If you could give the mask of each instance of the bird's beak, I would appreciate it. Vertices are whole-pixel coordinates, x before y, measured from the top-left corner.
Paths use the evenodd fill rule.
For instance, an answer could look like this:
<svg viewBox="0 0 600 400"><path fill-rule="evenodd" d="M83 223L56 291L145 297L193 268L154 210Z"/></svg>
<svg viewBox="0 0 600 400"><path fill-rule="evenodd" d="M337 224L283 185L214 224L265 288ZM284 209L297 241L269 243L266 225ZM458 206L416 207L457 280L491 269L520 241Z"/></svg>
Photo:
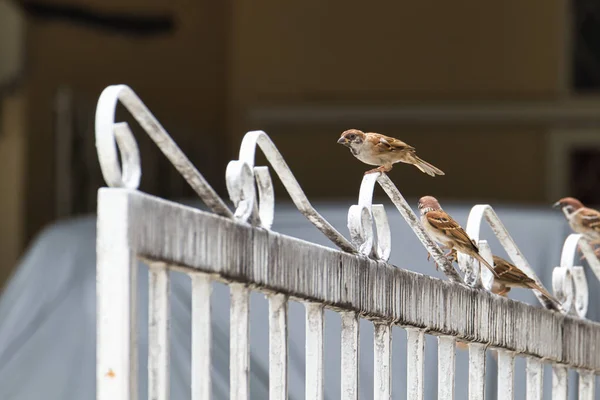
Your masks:
<svg viewBox="0 0 600 400"><path fill-rule="evenodd" d="M554 203L552 207L555 208L559 208L561 207L561 203L559 202L555 202L557 203Z"/></svg>
<svg viewBox="0 0 600 400"><path fill-rule="evenodd" d="M345 145L347 143L347 139L344 137L340 137L337 142L339 144Z"/></svg>

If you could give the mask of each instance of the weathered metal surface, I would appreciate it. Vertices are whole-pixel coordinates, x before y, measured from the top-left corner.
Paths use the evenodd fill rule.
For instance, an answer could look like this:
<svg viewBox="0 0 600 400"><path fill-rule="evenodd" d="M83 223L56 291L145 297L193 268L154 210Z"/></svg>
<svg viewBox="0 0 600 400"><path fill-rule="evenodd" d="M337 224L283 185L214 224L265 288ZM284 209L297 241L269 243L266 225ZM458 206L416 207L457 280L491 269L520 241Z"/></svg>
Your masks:
<svg viewBox="0 0 600 400"><path fill-rule="evenodd" d="M232 283L230 286L231 295L230 324L230 400L249 400L249 374L250 364L249 360L250 356L249 337L249 297L250 291L247 285L239 283Z"/></svg>
<svg viewBox="0 0 600 400"><path fill-rule="evenodd" d="M181 150L154 116L137 95L127 85L112 85L104 89L99 98L97 105L95 123L96 147L103 176L108 186L118 188L138 189L141 175L140 157L136 142L127 124L115 122L116 109L119 102L124 105L163 153L181 174L207 206L214 212L220 215L231 217L232 213L229 209ZM117 144L120 152L123 168L119 164L117 154Z"/></svg>
<svg viewBox="0 0 600 400"><path fill-rule="evenodd" d="M533 357L528 357L526 367L527 384L526 391L526 400L542 400L543 394L543 364L541 360Z"/></svg>
<svg viewBox="0 0 600 400"><path fill-rule="evenodd" d="M497 238L514 264L531 278L535 280L540 287L544 287L532 268L530 266L528 262L493 209L490 205L475 205L471 210L467 221L466 232L475 242L479 243L480 235L481 222L485 219L491 228L494 234ZM549 302L543 296L538 290L533 290L536 296L542 305L547 306ZM463 264L467 262L467 258L459 254L459 263ZM469 266L464 266L463 269L473 269Z"/></svg>
<svg viewBox="0 0 600 400"><path fill-rule="evenodd" d="M177 269L190 274L192 281L192 400L211 399L211 290L214 279L228 283L231 291L230 334L230 399L245 400L249 399L249 289L263 290L269 299L269 398L287 400L287 309L289 297L306 303L306 399L324 400L323 341L324 307L328 307L341 313L341 398L358 399L359 316L374 321L374 399L391 399L392 383L392 325L399 325L407 328L407 399L424 399L424 333L438 335L438 399L454 400L455 356L457 339L469 342L469 399L482 399L485 391L485 352L489 345L498 353L498 398L514 399L514 356L527 355L527 400L542 399L543 361L553 363L553 399L567 399L567 367L579 370L579 398L593 399L595 388L595 372L600 371L600 354L591 350L600 346L600 325L583 319L588 309L588 288L583 267L572 265L579 246L593 271L600 280L600 263L587 240L576 234L570 235L565 242L560 265L553 270L553 289L561 304L556 306L562 313L552 312L490 294L494 276L486 269L475 268L472 258L459 254L459 268L464 274L464 280L424 230L417 216L387 175L379 173L364 175L357 204L350 207L348 214L349 241L314 209L276 147L264 131L247 132L242 142L238 160L230 161L226 173L227 190L236 210L232 213L131 89L124 85L108 86L99 98L96 117L96 143L102 174L110 188L98 191L98 328L97 400L137 400L136 307L136 256L150 262L149 387L149 398L157 400L169 399L169 269ZM113 121L118 101L124 105L212 211L208 213L137 192L141 175L138 146L128 125ZM388 263L392 240L385 207L371 202L377 182L449 280L444 281L396 268ZM343 252L303 241L272 232L275 198L269 167L255 165L255 147L259 146L300 212ZM542 286L539 280L490 205L475 205L469 216L466 232L479 244L482 256L491 264L493 255L487 242L479 237L481 223L484 217L514 263ZM542 305L551 306L539 292L535 292ZM118 163L117 148L123 164Z"/></svg>
<svg viewBox="0 0 600 400"><path fill-rule="evenodd" d="M374 393L373 398L376 400L390 400L392 387L392 327L388 324L374 323Z"/></svg>
<svg viewBox="0 0 600 400"><path fill-rule="evenodd" d="M505 400L514 400L514 363L515 353L510 351L500 349L497 350L498 356L498 373L497 377L498 381L497 398Z"/></svg>
<svg viewBox="0 0 600 400"><path fill-rule="evenodd" d="M438 400L454 400L455 378L455 368L456 338L449 336L440 336L438 339Z"/></svg>
<svg viewBox="0 0 600 400"><path fill-rule="evenodd" d="M352 311L343 311L341 314L341 400L358 400L358 387L359 381L358 377L359 371L359 324L358 315Z"/></svg>
<svg viewBox="0 0 600 400"><path fill-rule="evenodd" d="M324 324L324 306L320 303L305 303L306 313L306 329L305 384L305 396L306 400L324 400L324 377L323 373L324 363L324 356L323 352L324 340L323 334Z"/></svg>
<svg viewBox="0 0 600 400"><path fill-rule="evenodd" d="M192 357L191 361L192 379L192 400L210 400L212 392L211 367L211 342L212 338L211 319L211 297L213 280L210 275L198 272L191 274L192 288Z"/></svg>
<svg viewBox="0 0 600 400"><path fill-rule="evenodd" d="M424 400L424 345L425 347L424 333L422 330L411 328L407 328L407 400Z"/></svg>
<svg viewBox="0 0 600 400"><path fill-rule="evenodd" d="M138 400L137 371L137 336L136 321L137 263L135 257L135 251L131 246L130 236L129 203L128 195L117 195L109 190L100 192L98 197L97 252L97 362L96 370L97 400Z"/></svg>
<svg viewBox="0 0 600 400"><path fill-rule="evenodd" d="M552 369L552 400L568 400L568 370L566 366L562 365L554 365Z"/></svg>
<svg viewBox="0 0 600 400"><path fill-rule="evenodd" d="M600 369L600 353L587 351L580 343L584 342L591 346L600 346L600 324L560 314L463 286L393 267L385 263L331 249L261 229L236 223L228 219L141 193L120 189L101 189L101 196L116 197L112 204L119 204L127 210L121 214L128 216L127 240L135 252L149 259L167 260L172 264L200 271L219 274L222 279L244 282L301 299L321 302L329 306L356 311L369 318L409 326L426 328L429 332L452 336L469 341L474 341L587 369ZM303 279L290 279L296 271L302 271Z"/></svg>
<svg viewBox="0 0 600 400"><path fill-rule="evenodd" d="M288 326L287 311L288 305L287 296L283 294L268 294L269 308L269 400L287 400L288 394L288 348L287 344Z"/></svg>
<svg viewBox="0 0 600 400"><path fill-rule="evenodd" d="M484 398L485 392L485 382L486 360L486 345L479 343L471 343L468 345L469 349L469 400L479 400Z"/></svg>
<svg viewBox="0 0 600 400"><path fill-rule="evenodd" d="M595 375L591 371L579 370L579 387L578 400L595 400Z"/></svg>
<svg viewBox="0 0 600 400"><path fill-rule="evenodd" d="M170 325L170 304L169 300L170 292L170 279L169 272L164 263L150 263L149 284L149 305L148 354L148 392L150 400L169 400L170 385L169 381L170 347L169 335Z"/></svg>

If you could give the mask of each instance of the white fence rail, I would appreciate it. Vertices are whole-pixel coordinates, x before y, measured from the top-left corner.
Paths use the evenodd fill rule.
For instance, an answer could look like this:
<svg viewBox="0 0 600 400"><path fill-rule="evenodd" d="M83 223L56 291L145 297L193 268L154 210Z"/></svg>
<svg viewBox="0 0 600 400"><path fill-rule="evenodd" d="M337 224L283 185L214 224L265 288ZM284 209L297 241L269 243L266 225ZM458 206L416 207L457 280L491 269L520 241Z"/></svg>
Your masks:
<svg viewBox="0 0 600 400"><path fill-rule="evenodd" d="M486 348L498 351L498 399L511 399L515 397L513 381L516 355L527 357L527 399L542 399L543 363L553 365L552 399L567 399L567 369L579 371L579 399L593 398L595 378L600 366L600 325L584 319L587 309L587 285L582 267L573 265L578 242L595 273L600 273L600 265L588 243L575 234L566 240L560 267L554 268L553 290L561 302L561 310L552 311L497 296L488 291L492 280L466 257L459 257L460 275L425 232L409 205L386 175L371 174L364 177L357 203L348 212L349 241L311 206L277 148L263 131L249 132L242 142L239 159L231 162L226 171L227 187L236 210L232 212L210 187L132 90L123 85L107 87L99 99L96 120L97 151L104 176L109 188L101 188L98 195L97 289L98 293L97 400L137 400L136 258L145 260L150 267L149 292L149 398L159 400L169 399L170 269L188 273L192 282L192 400L211 399L211 289L213 282L224 282L230 286L230 399L249 400L250 342L249 338L250 292L256 290L266 293L269 304L269 399L288 398L288 300L303 301L306 311L306 399L324 399L324 308L335 310L341 314L341 398L357 400L359 391L359 319L370 319L374 326L374 399L391 399L393 370L391 326L399 326L407 330L406 354L407 376L406 394L408 399L424 399L424 357L425 335L438 335L438 399L454 399L456 340L469 344L469 399L483 399L486 379ZM212 214L137 192L141 171L136 142L127 124L114 122L115 107L120 100L205 202ZM444 281L394 267L388 263L392 242L384 206L371 204L376 181L450 280ZM341 250L331 249L272 232L274 197L269 168L253 165L256 146L260 147L300 211ZM539 282L528 263L490 205L475 206L467 223L467 232L481 244L485 257L492 260L486 240L479 240L479 223L485 218L515 264ZM120 168L117 156L117 144L124 165Z"/></svg>

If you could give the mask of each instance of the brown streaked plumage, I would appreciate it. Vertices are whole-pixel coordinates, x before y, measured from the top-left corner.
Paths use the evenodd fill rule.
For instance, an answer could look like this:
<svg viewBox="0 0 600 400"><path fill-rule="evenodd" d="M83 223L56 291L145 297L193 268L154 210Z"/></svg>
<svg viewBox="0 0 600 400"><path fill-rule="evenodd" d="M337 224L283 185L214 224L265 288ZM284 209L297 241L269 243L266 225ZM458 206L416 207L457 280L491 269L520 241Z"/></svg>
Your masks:
<svg viewBox="0 0 600 400"><path fill-rule="evenodd" d="M377 172L387 172L391 170L394 164L400 162L413 165L423 172L431 176L440 175L445 175L443 171L423 160L418 157L415 152L415 148L398 139L372 132L365 133L357 129L350 129L343 132L337 142L349 148L353 155L362 162L369 165L377 165L377 168L365 172L365 174Z"/></svg>
<svg viewBox="0 0 600 400"><path fill-rule="evenodd" d="M580 201L572 197L567 197L559 200L552 206L556 207L560 207L568 221L570 226L574 232L582 234L591 242L600 242L600 212L594 209L585 207Z"/></svg>
<svg viewBox="0 0 600 400"><path fill-rule="evenodd" d="M479 250L476 244L468 235L464 230L450 215L443 211L437 199L431 196L424 196L419 201L418 207L421 214L421 221L425 229L434 240L447 249L451 249L448 254L452 254L454 250L470 256L476 259L482 264L486 266L496 277L497 275L493 267L479 254Z"/></svg>
<svg viewBox="0 0 600 400"><path fill-rule="evenodd" d="M522 288L538 290L547 300L556 304L560 304L558 300L553 296L544 288L536 283L536 281L530 277L517 267L501 257L493 255L494 269L498 276L494 280L494 284L497 284L498 290L497 294L504 295L508 293L511 288ZM546 308L552 308L547 306Z"/></svg>

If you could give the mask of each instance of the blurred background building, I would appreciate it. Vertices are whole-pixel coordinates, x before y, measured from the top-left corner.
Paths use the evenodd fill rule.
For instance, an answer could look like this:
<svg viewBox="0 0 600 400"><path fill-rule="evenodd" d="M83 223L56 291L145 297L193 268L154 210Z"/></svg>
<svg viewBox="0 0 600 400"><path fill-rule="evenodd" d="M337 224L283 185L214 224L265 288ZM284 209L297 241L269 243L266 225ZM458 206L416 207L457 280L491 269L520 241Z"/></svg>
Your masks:
<svg viewBox="0 0 600 400"><path fill-rule="evenodd" d="M306 0L295 2L268 0L211 1L117 0L0 0L0 283L4 281L33 236L50 223L63 217L94 212L97 187L103 186L94 147L93 122L95 103L104 86L123 82L135 90L193 162L225 198L224 175L227 162L236 156L241 137L248 129L264 129L272 137L311 200L354 199L365 167L335 142L342 129L357 128L399 137L417 148L421 156L445 171L447 176L431 179L412 167L397 167L389 174L406 196L433 194L444 201L483 202L548 206L559 197L572 194L590 205L600 203L600 65L600 4L587 0L509 0L494 3L471 0L415 2L376 2ZM190 189L140 130L135 135L142 149L143 191L172 199L193 195ZM278 200L285 198L279 186Z"/></svg>

